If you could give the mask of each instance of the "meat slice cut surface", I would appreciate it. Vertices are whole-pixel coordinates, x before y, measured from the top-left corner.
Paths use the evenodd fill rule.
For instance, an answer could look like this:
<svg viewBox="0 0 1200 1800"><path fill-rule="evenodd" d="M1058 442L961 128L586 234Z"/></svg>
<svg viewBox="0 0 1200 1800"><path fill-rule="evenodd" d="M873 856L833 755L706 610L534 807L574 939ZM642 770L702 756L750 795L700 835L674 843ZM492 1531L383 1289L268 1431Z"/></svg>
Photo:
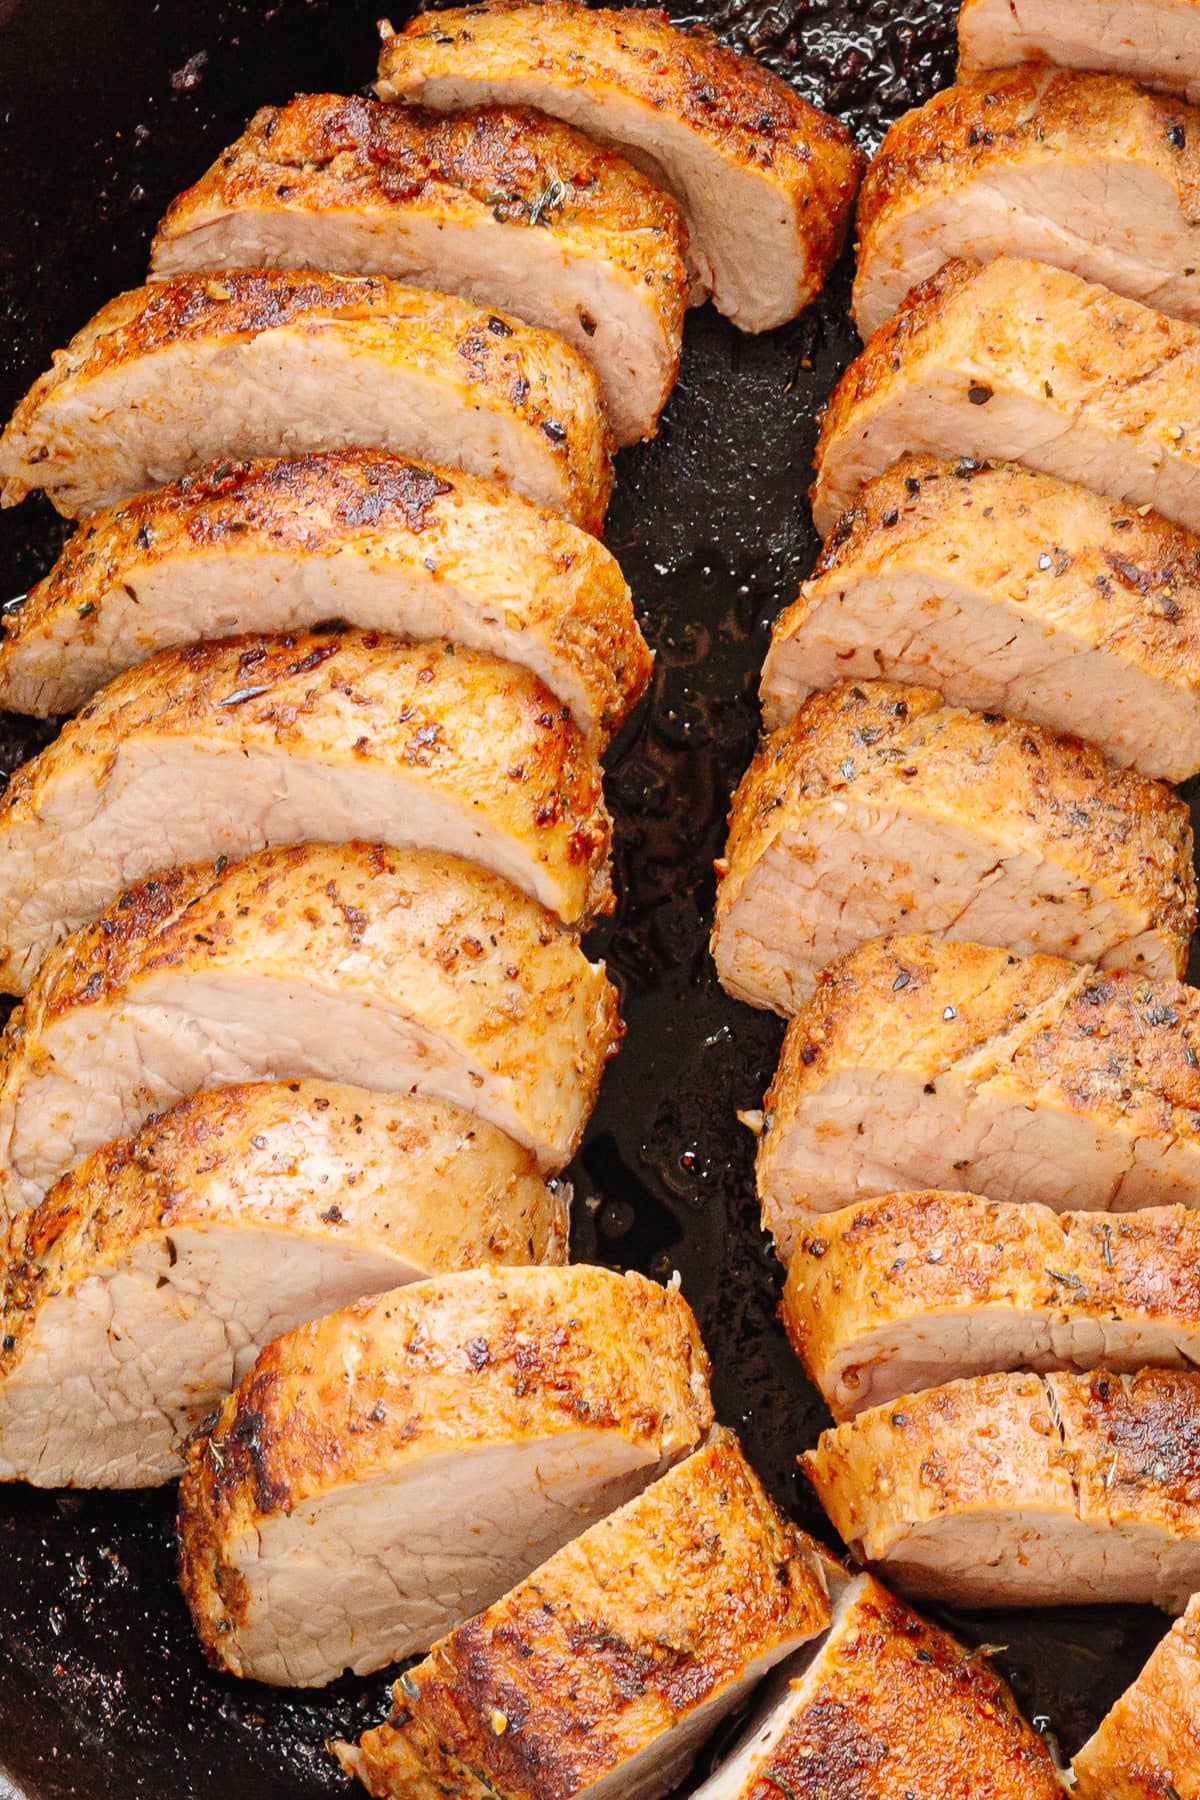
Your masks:
<svg viewBox="0 0 1200 1800"><path fill-rule="evenodd" d="M479 1800L657 1800L683 1778L704 1735L745 1696L761 1675L829 1627L830 1560L819 1546L783 1518L764 1493L731 1434L718 1429L707 1445L551 1558L491 1608L459 1627L395 1685L392 1718L353 1745L335 1746L342 1762L379 1800L433 1800L449 1794Z"/></svg>
<svg viewBox="0 0 1200 1800"><path fill-rule="evenodd" d="M1045 1206L994 1202L971 1194L930 1191L880 1197L802 1222L780 1312L793 1347L839 1421L921 1389L971 1375L1022 1369L1106 1369L1132 1373L1145 1366L1200 1368L1200 1214L1181 1206L1154 1208L1117 1217L1091 1213L1058 1214Z"/></svg>
<svg viewBox="0 0 1200 1800"><path fill-rule="evenodd" d="M1120 1699L1073 1762L1075 1800L1168 1800L1173 1793L1180 1800L1200 1800L1200 1598L1197 1594L1148 1661L1141 1675Z"/></svg>
<svg viewBox="0 0 1200 1800"><path fill-rule="evenodd" d="M897 936L870 944L824 971L814 999L793 1019L766 1103L756 1164L763 1219L785 1261L795 1252L806 1212L829 1212L861 1198L923 1188L967 1188L997 1201L1040 1203L1059 1211L1126 1211L1173 1204L1194 1206L1200 1193L1200 994L1183 984L1071 965L1063 960L920 936Z"/></svg>
<svg viewBox="0 0 1200 1800"><path fill-rule="evenodd" d="M1026 62L1051 63L1090 70L1109 70L1130 76L1146 85L1200 102L1200 6L1193 0L1095 0L964 0L959 16L960 69L970 70L1006 67Z"/></svg>
<svg viewBox="0 0 1200 1800"><path fill-rule="evenodd" d="M658 9L594 9L562 0L533 4L519 3L445 9L435 22L417 14L398 35L385 23L377 91L381 97L450 110L493 102L529 106L566 119L596 141L620 151L678 198L686 215L695 299L711 297L719 309L746 331L767 330L795 316L819 291L844 239L862 161L845 126L812 106L758 62L725 49L703 30L679 31Z"/></svg>
<svg viewBox="0 0 1200 1800"><path fill-rule="evenodd" d="M320 1686L349 1668L363 1674L421 1650L499 1596L563 1543L632 1496L700 1442L712 1422L707 1360L687 1303L640 1276L577 1267L551 1270L492 1270L449 1275L354 1305L275 1341L259 1358L192 1459L180 1492L181 1581L209 1657L237 1674L281 1685Z"/></svg>
<svg viewBox="0 0 1200 1800"><path fill-rule="evenodd" d="M834 529L812 577L776 622L762 677L763 716L771 730L785 724L812 690L880 676L935 687L953 704L1004 713L1093 740L1115 763L1178 782L1200 769L1200 539L1152 513L1102 498L1079 486L1012 465L906 456L865 488Z"/></svg>
<svg viewBox="0 0 1200 1800"><path fill-rule="evenodd" d="M562 1263L566 1254L566 1191L541 1181L532 1156L486 1122L442 1102L318 1082L256 1084L203 1092L89 1156L54 1186L40 1207L20 1214L9 1237L3 1271L3 1347L0 1351L0 1477L50 1486L153 1486L182 1472L184 1442L231 1390L266 1343L304 1321L365 1295L446 1271L486 1264Z"/></svg>
<svg viewBox="0 0 1200 1800"><path fill-rule="evenodd" d="M1200 318L1200 111L1115 77L1029 67L967 76L891 126L866 178L857 214L859 253L853 303L854 318L864 338L895 312L909 290L956 256L985 262L1004 253L1049 263L1182 318Z"/></svg>
<svg viewBox="0 0 1200 1800"><path fill-rule="evenodd" d="M1134 505L1145 505L1194 530L1200 525L1200 325L1170 317L1071 273L1017 257L1003 256L987 265L954 260L911 291L895 316L877 330L837 386L825 412L817 453L813 504L816 526L824 534L854 501L863 485L907 452L1019 462Z"/></svg>
<svg viewBox="0 0 1200 1800"><path fill-rule="evenodd" d="M459 295L560 334L595 368L617 441L625 444L653 435L677 370L687 292L686 231L678 205L631 165L561 122L527 109L486 108L451 117L393 107L359 97L317 94L258 111L242 137L167 212L152 246L151 275L232 268L328 269L389 277Z"/></svg>
<svg viewBox="0 0 1200 1800"><path fill-rule="evenodd" d="M1136 1375L1029 1373L979 1376L886 1403L826 1432L801 1461L833 1523L856 1557L890 1576L906 1592L968 1607L1010 1607L1147 1602L1180 1613L1200 1583L1200 1373L1148 1369Z"/></svg>
<svg viewBox="0 0 1200 1800"><path fill-rule="evenodd" d="M597 532L612 486L611 439L593 369L562 339L461 299L377 278L290 271L235 271L182 275L117 296L82 329L21 401L0 439L0 505L12 506L39 488L68 517L77 517L178 477L215 458L270 457L358 447L383 450L452 466L502 483Z"/></svg>
<svg viewBox="0 0 1200 1800"><path fill-rule="evenodd" d="M869 681L816 694L760 750L734 796L711 945L722 984L736 997L789 1014L810 997L820 968L865 940L898 927L1139 969L1161 979L1183 973L1196 912L1188 807L1162 785L1114 766L1090 746L1029 724L949 706L931 689Z"/></svg>
<svg viewBox="0 0 1200 1800"><path fill-rule="evenodd" d="M191 866L146 879L50 953L0 1043L0 1194L9 1213L37 1202L51 1183L83 1155L191 1093L248 1080L326 1078L387 1092L421 1092L481 1116L533 1151L543 1169L560 1169L572 1156L620 1030L615 993L601 966L587 962L575 934L500 878L444 854L357 844L267 849L239 863Z"/></svg>

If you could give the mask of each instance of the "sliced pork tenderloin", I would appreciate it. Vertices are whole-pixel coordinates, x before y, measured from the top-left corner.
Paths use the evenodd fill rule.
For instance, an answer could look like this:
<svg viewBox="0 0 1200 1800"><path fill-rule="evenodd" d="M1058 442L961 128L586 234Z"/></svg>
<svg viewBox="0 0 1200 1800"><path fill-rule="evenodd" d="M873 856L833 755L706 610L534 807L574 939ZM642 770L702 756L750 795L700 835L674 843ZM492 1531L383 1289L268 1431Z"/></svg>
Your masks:
<svg viewBox="0 0 1200 1800"><path fill-rule="evenodd" d="M1195 1595L1151 1657L1139 1677L1117 1702L1096 1733L1073 1760L1073 1800L1172 1800L1200 1800L1200 1595Z"/></svg>
<svg viewBox="0 0 1200 1800"><path fill-rule="evenodd" d="M587 962L576 935L502 879L445 854L358 844L269 848L239 863L187 866L130 887L100 918L51 951L0 1041L0 1201L10 1215L40 1200L48 1186L85 1154L190 1093L249 1080L330 1079L385 1092L416 1092L460 1106L506 1131L549 1171L563 1167L573 1153L620 1032L615 993L601 966Z"/></svg>
<svg viewBox="0 0 1200 1800"><path fill-rule="evenodd" d="M357 1298L448 1270L498 1263L562 1263L566 1252L566 1193L541 1181L532 1157L494 1127L443 1102L315 1082L244 1085L200 1094L88 1157L53 1187L39 1208L20 1214L9 1236L3 1271L3 1336L0 1348L0 1477L49 1486L153 1486L182 1472L184 1442L240 1380L261 1348L283 1332Z"/></svg>
<svg viewBox="0 0 1200 1800"><path fill-rule="evenodd" d="M857 499L860 489L905 452L1015 461L1133 505L1145 505L1194 530L1200 526L1200 325L1175 319L1055 267L1005 255L987 265L955 260L912 290L893 319L882 325L840 381L826 409L817 450L813 506L817 527L824 534Z"/></svg>
<svg viewBox="0 0 1200 1800"><path fill-rule="evenodd" d="M718 1429L707 1444L615 1513L563 1548L493 1607L459 1627L395 1685L392 1718L353 1745L335 1745L341 1764L381 1800L617 1800L657 1800L683 1779L702 1740L768 1670L828 1628L830 1560L817 1544L786 1521L766 1496L731 1434Z"/></svg>
<svg viewBox="0 0 1200 1800"><path fill-rule="evenodd" d="M757 333L793 318L819 291L845 237L862 161L845 126L804 101L790 86L753 59L728 51L702 30L680 31L661 10L590 8L573 0L445 8L435 20L416 14L398 35L385 21L377 91L381 97L451 111L484 103L517 104L567 119L594 140L619 151L678 199L686 217L694 299L710 298L740 328Z"/></svg>
<svg viewBox="0 0 1200 1800"><path fill-rule="evenodd" d="M816 694L761 749L735 794L711 944L721 982L733 996L789 1015L810 997L821 967L868 939L899 926L1140 970L1160 979L1183 974L1197 902L1188 809L1162 785L1112 765L1094 748L1030 724L948 706L933 689L869 681Z"/></svg>
<svg viewBox="0 0 1200 1800"><path fill-rule="evenodd" d="M1149 1369L1131 1377L1106 1373L994 1374L963 1380L879 1406L827 1431L800 1460L837 1530L856 1558L886 1573L907 1593L969 1607L1014 1607L1147 1602L1180 1613L1200 1583L1200 1373Z"/></svg>
<svg viewBox="0 0 1200 1800"><path fill-rule="evenodd" d="M461 296L560 334L595 368L616 440L624 445L651 436L676 377L687 297L686 228L677 204L624 160L556 120L528 110L486 108L448 118L356 97L310 95L256 113L243 136L167 212L152 246L151 275L255 267L344 270L395 278Z"/></svg>
<svg viewBox="0 0 1200 1800"><path fill-rule="evenodd" d="M181 1582L209 1658L235 1674L281 1685L321 1686L349 1668L361 1674L422 1650L496 1598L567 1540L634 1495L702 1440L712 1421L707 1362L692 1315L680 1296L635 1275L576 1268L460 1272L363 1301L276 1340L226 1402L210 1436L195 1449L180 1491Z"/></svg>
<svg viewBox="0 0 1200 1800"><path fill-rule="evenodd" d="M0 505L11 507L38 489L67 517L78 517L185 474L216 457L269 457L366 446L448 465L500 482L598 532L612 486L611 441L594 372L564 340L458 298L373 277L262 270L179 276L122 294L102 308L32 386L0 437Z"/></svg>
<svg viewBox="0 0 1200 1800"><path fill-rule="evenodd" d="M1030 62L1118 72L1150 86L1200 102L1200 8L1195 0L1110 0L963 0L959 15L960 70L992 69Z"/></svg>
<svg viewBox="0 0 1200 1800"><path fill-rule="evenodd" d="M1200 770L1200 540L1156 515L1102 499L1082 487L1011 465L906 456L864 488L855 507L835 526L814 574L776 622L762 677L763 716L771 730L785 724L812 690L880 677L936 687L952 704L1015 716L1092 740L1116 763L1177 782Z"/></svg>

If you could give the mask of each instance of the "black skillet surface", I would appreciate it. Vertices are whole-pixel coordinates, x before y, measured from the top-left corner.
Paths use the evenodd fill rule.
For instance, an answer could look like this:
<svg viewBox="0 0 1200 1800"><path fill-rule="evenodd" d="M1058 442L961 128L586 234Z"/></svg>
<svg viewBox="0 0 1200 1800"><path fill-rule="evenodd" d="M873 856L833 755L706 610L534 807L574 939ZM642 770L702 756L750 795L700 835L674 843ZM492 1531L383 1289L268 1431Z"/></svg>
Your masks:
<svg viewBox="0 0 1200 1800"><path fill-rule="evenodd" d="M651 704L610 757L608 793L616 817L621 911L596 939L622 989L628 1032L576 1165L576 1257L664 1276L678 1268L714 1359L717 1404L780 1499L809 1527L828 1531L793 1461L827 1421L775 1322L779 1274L755 1224L750 1141L734 1112L759 1103L779 1046L778 1022L731 1003L718 991L705 950L727 796L752 752L758 721L754 689L770 623L817 551L806 502L816 409L855 350L843 266L826 297L792 326L761 340L742 338L707 309L689 319L682 375L656 442L624 455L608 529L659 657ZM256 107L310 89L358 90L373 76L376 5L366 0L107 0L0 0L0 412L6 413L57 347L112 293L141 279L153 224L173 194L195 178ZM386 1713L385 1677L296 1698L207 1671L172 1580L172 1495L47 1495L0 1489L0 1795L252 1800L298 1800L347 1791L322 1743ZM954 0L675 1L678 19L701 17L847 119L870 150L891 118L951 79ZM1076 1748L1161 1635L1162 1618L1133 1608L957 1620L966 1636L1007 1646L997 1660L1068 1752ZM47 505L32 502L0 519L0 595L17 594L49 566L64 530ZM0 769L9 770L46 740L48 731L0 714Z"/></svg>

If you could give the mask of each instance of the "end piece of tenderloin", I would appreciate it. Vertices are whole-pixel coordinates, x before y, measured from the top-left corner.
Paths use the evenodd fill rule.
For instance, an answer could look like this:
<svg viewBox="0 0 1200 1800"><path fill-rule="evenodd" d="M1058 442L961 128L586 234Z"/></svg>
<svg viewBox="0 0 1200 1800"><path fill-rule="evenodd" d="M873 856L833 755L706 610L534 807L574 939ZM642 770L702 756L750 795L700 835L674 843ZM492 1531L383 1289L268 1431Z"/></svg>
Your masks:
<svg viewBox="0 0 1200 1800"><path fill-rule="evenodd" d="M1200 1583L1200 1373L1147 1369L1137 1374L993 1374L962 1380L869 1410L827 1431L800 1461L838 1532L857 1559L888 1575L905 1592L970 1608L1147 1602L1180 1613Z"/></svg>
<svg viewBox="0 0 1200 1800"><path fill-rule="evenodd" d="M755 332L778 326L796 315L819 292L845 237L863 162L846 127L803 100L789 85L754 60L725 49L704 31L676 29L661 10L596 9L562 0L523 5L518 4L446 9L434 22L419 14L397 35L385 21L377 90L380 96L449 111L492 102L529 106L564 118L601 144L619 151L678 199L686 217L694 299L708 298L743 330Z"/></svg>
<svg viewBox="0 0 1200 1800"><path fill-rule="evenodd" d="M199 1094L87 1157L12 1225L3 1272L3 1346L0 1350L0 1478L50 1486L132 1487L159 1484L182 1472L185 1442L244 1375L260 1349L283 1332L355 1299L450 1270L484 1265L565 1262L567 1228L565 1190L541 1181L532 1155L487 1123L443 1102L316 1082L241 1085Z"/></svg>
<svg viewBox="0 0 1200 1800"><path fill-rule="evenodd" d="M456 467L505 484L596 532L602 524L612 484L611 440L594 372L564 340L460 299L374 277L259 270L173 277L116 297L79 332L22 400L0 439L0 505L11 507L39 488L68 518L81 516L173 479L215 458L287 456L352 447L379 449Z"/></svg>
<svg viewBox="0 0 1200 1800"><path fill-rule="evenodd" d="M1007 1686L980 1654L924 1620L869 1575L859 1575L834 1593L832 1624L827 1634L774 1673L745 1731L692 1800L822 1800L852 1794L855 1800L899 1800L928 1794L942 1800L1062 1800L1062 1787L1044 1743L1021 1716Z"/></svg>
<svg viewBox="0 0 1200 1800"><path fill-rule="evenodd" d="M985 262L1005 253L1049 263L1182 318L1200 319L1200 110L1144 91L1132 80L1038 68L1023 68L965 77L892 126L867 174L857 212L859 250L852 311L864 339L897 310L909 290L956 256Z"/></svg>
<svg viewBox="0 0 1200 1800"><path fill-rule="evenodd" d="M356 844L274 847L231 865L194 865L150 878L127 890L100 918L51 951L0 1041L0 1203L10 1215L39 1201L48 1186L83 1155L193 1092L249 1080L328 1079L386 1092L416 1092L451 1102L487 1120L533 1152L543 1170L561 1169L573 1154L620 1031L615 992L600 966L586 960L575 934L501 878L442 853Z"/></svg>
<svg viewBox="0 0 1200 1800"><path fill-rule="evenodd" d="M656 1800L683 1779L702 1740L767 1671L829 1627L831 1561L817 1544L786 1521L766 1496L731 1433L717 1429L707 1445L551 1558L489 1610L461 1626L395 1684L393 1717L354 1745L334 1746L343 1765L379 1800L435 1800L448 1794L478 1800Z"/></svg>
<svg viewBox="0 0 1200 1800"><path fill-rule="evenodd" d="M448 117L355 97L318 94L258 111L239 140L168 209L151 249L151 276L233 268L325 269L388 277L451 293L560 334L595 368L615 438L623 445L652 436L676 377L687 297L686 228L677 204L640 172L561 122L528 110L487 108Z"/></svg>
<svg viewBox="0 0 1200 1800"><path fill-rule="evenodd" d="M5 619L0 648L0 707L45 717L72 711L112 678L164 648L250 632L308 629L331 619L417 641L446 640L526 667L565 705L588 740L602 748L647 688L652 662L618 564L598 540L562 517L493 482L367 450L346 450L294 458L220 462L92 516L73 534L52 570Z"/></svg>
<svg viewBox="0 0 1200 1800"><path fill-rule="evenodd" d="M1171 1800L1200 1800L1200 1595L1195 1595L1148 1661L1140 1675L1106 1716L1099 1729L1073 1760L1073 1800Z"/></svg>
<svg viewBox="0 0 1200 1800"><path fill-rule="evenodd" d="M767 727L783 726L813 690L880 677L935 687L953 704L1018 717L1095 741L1112 761L1170 781L1182 781L1200 769L1200 539L1145 509L1122 506L1076 485L1012 465L906 456L869 484L834 528L814 573L776 622L760 688Z"/></svg>
<svg viewBox="0 0 1200 1800"><path fill-rule="evenodd" d="M349 1669L361 1675L420 1651L499 1596L568 1540L628 1500L701 1441L712 1423L707 1361L692 1314L680 1295L640 1277L584 1267L461 1272L358 1303L273 1342L226 1403L210 1436L195 1447L180 1492L181 1583L211 1660L240 1676L291 1686L321 1686Z"/></svg>
<svg viewBox="0 0 1200 1800"><path fill-rule="evenodd" d="M1149 507L1194 530L1200 523L1200 325L1178 320L1068 272L1006 255L987 265L954 260L911 291L896 315L876 331L838 385L826 409L817 449L813 517L823 535L855 501L863 485L907 452L1019 462L1133 505Z"/></svg>
<svg viewBox="0 0 1200 1800"><path fill-rule="evenodd" d="M794 1254L807 1213L832 1211L861 1198L923 1188L967 1188L998 1201L1045 1204L1057 1211L1125 1211L1172 1204L1195 1206L1200 1192L1200 993L1185 985L927 936L895 936L869 944L823 971L815 996L790 1024L763 1118L756 1166L763 1221L785 1262Z"/></svg>
<svg viewBox="0 0 1200 1800"><path fill-rule="evenodd" d="M801 1222L780 1312L792 1346L839 1421L909 1393L971 1375L1014 1370L1109 1369L1132 1374L1144 1366L1200 1368L1200 1299L1194 1274L1200 1261L1200 1213L1177 1205L1114 1217L1089 1213L1058 1214L1044 1205L999 1203L966 1193L927 1191L884 1196Z"/></svg>
<svg viewBox="0 0 1200 1800"><path fill-rule="evenodd" d="M808 699L791 723L767 740L735 793L711 945L721 982L733 996L789 1014L810 997L822 966L867 939L899 927L1126 967L1163 979L1183 973L1197 906L1187 805L1158 783L1114 766L1090 746L1020 721L948 706L934 690L884 682L847 684Z"/></svg>
<svg viewBox="0 0 1200 1800"><path fill-rule="evenodd" d="M959 15L960 71L1001 68L1028 62L1117 72L1147 85L1200 102L1200 17L1195 0L1122 0L1118 7L1109 0L963 0Z"/></svg>
<svg viewBox="0 0 1200 1800"><path fill-rule="evenodd" d="M0 799L0 987L23 993L48 949L105 909L130 883L172 866L241 857L267 845L352 839L446 850L500 874L571 924L613 905L606 858L612 829L603 803L600 767L563 708L529 671L446 643L413 646L373 633L328 631L238 638L166 651L129 671L96 696L45 750L15 773Z"/></svg>

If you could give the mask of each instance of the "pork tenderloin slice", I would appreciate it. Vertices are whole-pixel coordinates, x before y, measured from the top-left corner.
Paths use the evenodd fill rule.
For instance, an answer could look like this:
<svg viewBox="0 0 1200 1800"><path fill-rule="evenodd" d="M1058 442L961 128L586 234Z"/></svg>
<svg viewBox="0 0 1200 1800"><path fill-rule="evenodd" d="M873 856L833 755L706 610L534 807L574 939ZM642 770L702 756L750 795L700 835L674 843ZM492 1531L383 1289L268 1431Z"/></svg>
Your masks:
<svg viewBox="0 0 1200 1800"><path fill-rule="evenodd" d="M677 372L688 286L684 257L688 235L678 205L620 157L598 148L569 126L529 110L485 108L452 117L398 108L358 97L317 94L258 111L239 140L166 212L151 249L151 276L169 277L189 271L255 267L345 270L394 278L452 293L558 333L595 368L614 435L623 445L652 436Z"/></svg>
<svg viewBox="0 0 1200 1800"><path fill-rule="evenodd" d="M1019 1714L1009 1688L980 1655L922 1618L865 1573L846 1583L834 1597L830 1631L776 1671L743 1734L692 1800L822 1800L851 1793L854 1800L900 1800L901 1796L936 1795L939 1800L1061 1800L1063 1791L1044 1743Z"/></svg>
<svg viewBox="0 0 1200 1800"><path fill-rule="evenodd" d="M660 10L591 8L565 0L529 4L517 3L446 9L435 24L418 15L397 35L385 21L377 91L381 97L452 111L484 103L516 104L564 118L601 144L619 151L678 199L686 217L694 299L709 298L742 329L755 332L785 323L816 297L844 239L861 170L861 158L845 126L804 101L790 86L751 58L728 51L702 30L679 31Z"/></svg>
<svg viewBox="0 0 1200 1800"><path fill-rule="evenodd" d="M597 532L601 526L612 484L611 441L592 367L559 337L457 298L377 278L290 271L236 271L178 276L116 297L83 328L22 399L0 439L0 505L11 506L41 488L60 512L74 518L178 477L214 458L268 457L365 446L450 465L501 483Z"/></svg>
<svg viewBox="0 0 1200 1800"><path fill-rule="evenodd" d="M1122 0L1118 7L1109 0L963 0L959 15L960 70L994 69L1029 62L1117 72L1153 87L1200 103L1200 8L1196 0Z"/></svg>
<svg viewBox="0 0 1200 1800"><path fill-rule="evenodd" d="M807 1212L829 1212L856 1200L910 1189L963 1187L1004 1202L1041 1203L1058 1210L1127 1212L1150 1206L1195 1205L1200 1194L1200 993L1181 984L1074 966L1063 960L914 935L872 943L824 971L816 995L790 1025L762 1120L756 1172L764 1222L785 1262L794 1254Z"/></svg>
<svg viewBox="0 0 1200 1800"><path fill-rule="evenodd" d="M334 1746L344 1767L382 1800L433 1800L446 1794L481 1800L657 1800L683 1778L702 1739L764 1673L828 1627L828 1558L818 1545L784 1519L764 1493L731 1433L718 1428L707 1444L619 1510L566 1546L493 1607L458 1628L395 1685L393 1716L354 1745Z"/></svg>
<svg viewBox="0 0 1200 1800"><path fill-rule="evenodd" d="M1110 764L1097 750L1034 725L948 706L932 689L865 681L813 695L788 725L767 740L735 793L711 944L721 982L733 996L789 1015L811 996L820 968L865 940L900 927L1136 969L1162 979L1183 973L1196 911L1189 809L1164 786Z"/></svg>
<svg viewBox="0 0 1200 1800"><path fill-rule="evenodd" d="M912 290L896 315L876 331L839 383L826 409L817 449L813 507L817 528L824 534L856 499L862 486L907 451L1017 462L1135 505L1145 505L1194 530L1200 519L1200 325L1180 321L1065 271L1016 257L1001 256L986 266L954 260Z"/></svg>
<svg viewBox="0 0 1200 1800"><path fill-rule="evenodd" d="M1102 499L1083 488L1012 465L906 456L864 488L855 506L835 527L812 577L776 622L760 688L766 725L773 730L785 724L812 691L880 676L935 687L953 704L1015 716L1092 739L1114 763L1177 782L1200 770L1200 540L1156 515Z"/></svg>
<svg viewBox="0 0 1200 1800"><path fill-rule="evenodd" d="M585 959L576 935L502 879L445 854L356 844L275 847L228 866L194 865L146 879L50 953L0 1042L0 1198L10 1214L39 1201L48 1186L83 1155L191 1093L249 1080L329 1079L384 1092L418 1092L478 1114L533 1152L543 1170L561 1169L573 1153L620 1032L615 992L600 966Z"/></svg>
<svg viewBox="0 0 1200 1800"><path fill-rule="evenodd" d="M482 1265L566 1261L566 1190L542 1182L531 1154L484 1121L440 1101L315 1082L250 1084L197 1095L89 1156L56 1183L39 1207L19 1215L9 1236L3 1275L3 1341L0 1350L0 1479L22 1479L43 1486L145 1486L181 1473L184 1441L235 1386L265 1343L305 1321L358 1298L445 1271Z"/></svg>
<svg viewBox="0 0 1200 1800"><path fill-rule="evenodd" d="M950 259L964 256L985 262L1005 253L1052 264L1181 318L1200 319L1200 110L1147 92L1126 78L1029 67L969 76L893 124L866 176L857 213L859 251L852 312L864 339L897 310L911 287L932 276Z"/></svg>
<svg viewBox="0 0 1200 1800"><path fill-rule="evenodd" d="M1132 1373L1145 1366L1200 1368L1200 1214L1177 1205L1115 1217L1086 1213L1057 1214L1045 1205L999 1203L968 1194L934 1190L880 1197L803 1221L788 1273L780 1314L793 1347L839 1422L904 1395L965 1376L1027 1368L1037 1371L1104 1368Z"/></svg>
<svg viewBox="0 0 1200 1800"><path fill-rule="evenodd" d="M626 1501L699 1443L712 1423L707 1361L694 1319L682 1297L637 1275L576 1267L455 1273L355 1304L279 1339L263 1352L193 1456L180 1490L181 1583L210 1658L237 1674L287 1686L321 1685L350 1668L361 1674L421 1650L498 1597L578 1532Z"/></svg>
<svg viewBox="0 0 1200 1800"><path fill-rule="evenodd" d="M1194 1595L1182 1617L1175 1622L1134 1683L1117 1702L1094 1735L1073 1760L1073 1800L1163 1800L1173 1794L1180 1800L1200 1800L1200 1595Z"/></svg>

